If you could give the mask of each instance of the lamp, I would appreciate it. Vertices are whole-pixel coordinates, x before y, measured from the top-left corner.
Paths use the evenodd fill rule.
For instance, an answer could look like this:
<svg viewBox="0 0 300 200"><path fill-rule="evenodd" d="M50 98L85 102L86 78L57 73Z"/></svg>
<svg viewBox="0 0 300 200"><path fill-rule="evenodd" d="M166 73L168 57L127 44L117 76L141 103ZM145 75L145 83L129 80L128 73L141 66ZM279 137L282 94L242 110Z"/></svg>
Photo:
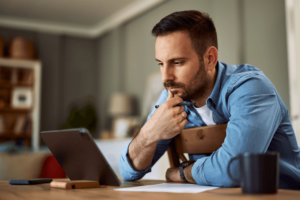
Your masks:
<svg viewBox="0 0 300 200"><path fill-rule="evenodd" d="M114 118L113 121L113 127L112 134L113 132L113 137L119 138L123 138L127 136L131 126L132 120L129 116L129 115L133 114L133 98L134 97L129 94L123 93L116 93L111 97L109 109L109 114Z"/></svg>
<svg viewBox="0 0 300 200"><path fill-rule="evenodd" d="M111 97L109 109L109 114L112 116L125 116L133 114L133 107L132 102L133 98L130 94L122 93L116 93Z"/></svg>

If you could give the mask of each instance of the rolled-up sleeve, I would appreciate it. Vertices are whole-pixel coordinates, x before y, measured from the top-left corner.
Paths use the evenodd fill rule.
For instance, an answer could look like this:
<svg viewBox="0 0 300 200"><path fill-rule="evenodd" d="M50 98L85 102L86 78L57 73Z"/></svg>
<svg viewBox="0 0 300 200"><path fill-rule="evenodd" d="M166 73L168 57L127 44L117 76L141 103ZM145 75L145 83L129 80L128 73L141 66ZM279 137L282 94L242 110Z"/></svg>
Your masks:
<svg viewBox="0 0 300 200"><path fill-rule="evenodd" d="M128 157L128 149L131 142L131 141L123 147L121 154L119 166L120 173L124 181L128 181L137 180L143 177L146 173L151 171L151 166L144 170L138 171L133 168Z"/></svg>
<svg viewBox="0 0 300 200"><path fill-rule="evenodd" d="M123 148L121 154L119 166L119 170L122 177L124 181L132 181L141 179L145 174L151 172L151 169L154 165L165 152L168 148L171 142L171 138L170 140L162 140L158 142L154 156L152 161L150 165L144 170L140 170L138 171L133 168L130 161L128 157L128 149L131 142L130 142L125 146Z"/></svg>
<svg viewBox="0 0 300 200"><path fill-rule="evenodd" d="M281 122L283 114L279 102L279 98L275 89L271 82L263 75L258 74L256 77L249 77L247 75L241 76L228 87L227 94L224 98L227 102L224 108L230 116L226 131L226 137L222 145L217 151L213 152L210 156L198 159L194 164L192 168L192 176L198 185L209 185L223 187L234 187L239 185L230 179L227 173L227 166L231 158L236 156L241 153L247 152L254 153L262 153L266 152L276 130ZM238 163L233 161L230 170L235 178L240 178Z"/></svg>

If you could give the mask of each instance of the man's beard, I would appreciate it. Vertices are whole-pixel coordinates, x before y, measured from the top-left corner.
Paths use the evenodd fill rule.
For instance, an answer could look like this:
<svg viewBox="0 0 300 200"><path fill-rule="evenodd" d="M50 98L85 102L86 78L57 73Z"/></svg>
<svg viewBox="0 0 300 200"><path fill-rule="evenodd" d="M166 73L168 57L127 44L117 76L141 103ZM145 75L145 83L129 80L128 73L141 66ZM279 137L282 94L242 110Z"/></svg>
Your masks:
<svg viewBox="0 0 300 200"><path fill-rule="evenodd" d="M167 90L168 87L181 88L182 88L183 91L181 95L177 95L180 97L185 101L188 100L193 100L198 99L205 96L207 94L210 83L211 82L207 73L205 70L205 66L203 60L200 60L199 68L197 72L190 82L187 86L184 84L180 82L168 81L164 82L164 86ZM178 94L179 91L174 90L176 91L172 91L173 95Z"/></svg>

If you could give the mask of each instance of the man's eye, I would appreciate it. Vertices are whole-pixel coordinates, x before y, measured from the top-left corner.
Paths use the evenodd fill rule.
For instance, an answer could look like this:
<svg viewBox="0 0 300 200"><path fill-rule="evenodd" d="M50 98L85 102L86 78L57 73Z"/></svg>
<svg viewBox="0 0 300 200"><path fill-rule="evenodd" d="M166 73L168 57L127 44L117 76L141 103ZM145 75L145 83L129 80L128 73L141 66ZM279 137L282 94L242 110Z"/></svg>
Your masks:
<svg viewBox="0 0 300 200"><path fill-rule="evenodd" d="M174 62L175 65L181 65L183 63L181 62Z"/></svg>
<svg viewBox="0 0 300 200"><path fill-rule="evenodd" d="M163 63L158 63L159 66L163 66Z"/></svg>

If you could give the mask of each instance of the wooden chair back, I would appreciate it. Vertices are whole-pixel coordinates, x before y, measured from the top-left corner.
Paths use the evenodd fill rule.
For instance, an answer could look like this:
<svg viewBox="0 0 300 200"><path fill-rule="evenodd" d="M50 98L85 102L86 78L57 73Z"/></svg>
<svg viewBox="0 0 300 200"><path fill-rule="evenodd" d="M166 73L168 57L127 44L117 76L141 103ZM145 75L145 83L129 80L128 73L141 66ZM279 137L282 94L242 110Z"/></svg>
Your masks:
<svg viewBox="0 0 300 200"><path fill-rule="evenodd" d="M183 162L188 160L184 157L184 153L195 154L211 153L215 151L222 146L222 142L223 143L226 136L227 123L223 124L208 126L192 128L182 130L182 132L173 139L171 144L168 150L167 149L170 165L172 167L179 167L180 162L179 159Z"/></svg>

